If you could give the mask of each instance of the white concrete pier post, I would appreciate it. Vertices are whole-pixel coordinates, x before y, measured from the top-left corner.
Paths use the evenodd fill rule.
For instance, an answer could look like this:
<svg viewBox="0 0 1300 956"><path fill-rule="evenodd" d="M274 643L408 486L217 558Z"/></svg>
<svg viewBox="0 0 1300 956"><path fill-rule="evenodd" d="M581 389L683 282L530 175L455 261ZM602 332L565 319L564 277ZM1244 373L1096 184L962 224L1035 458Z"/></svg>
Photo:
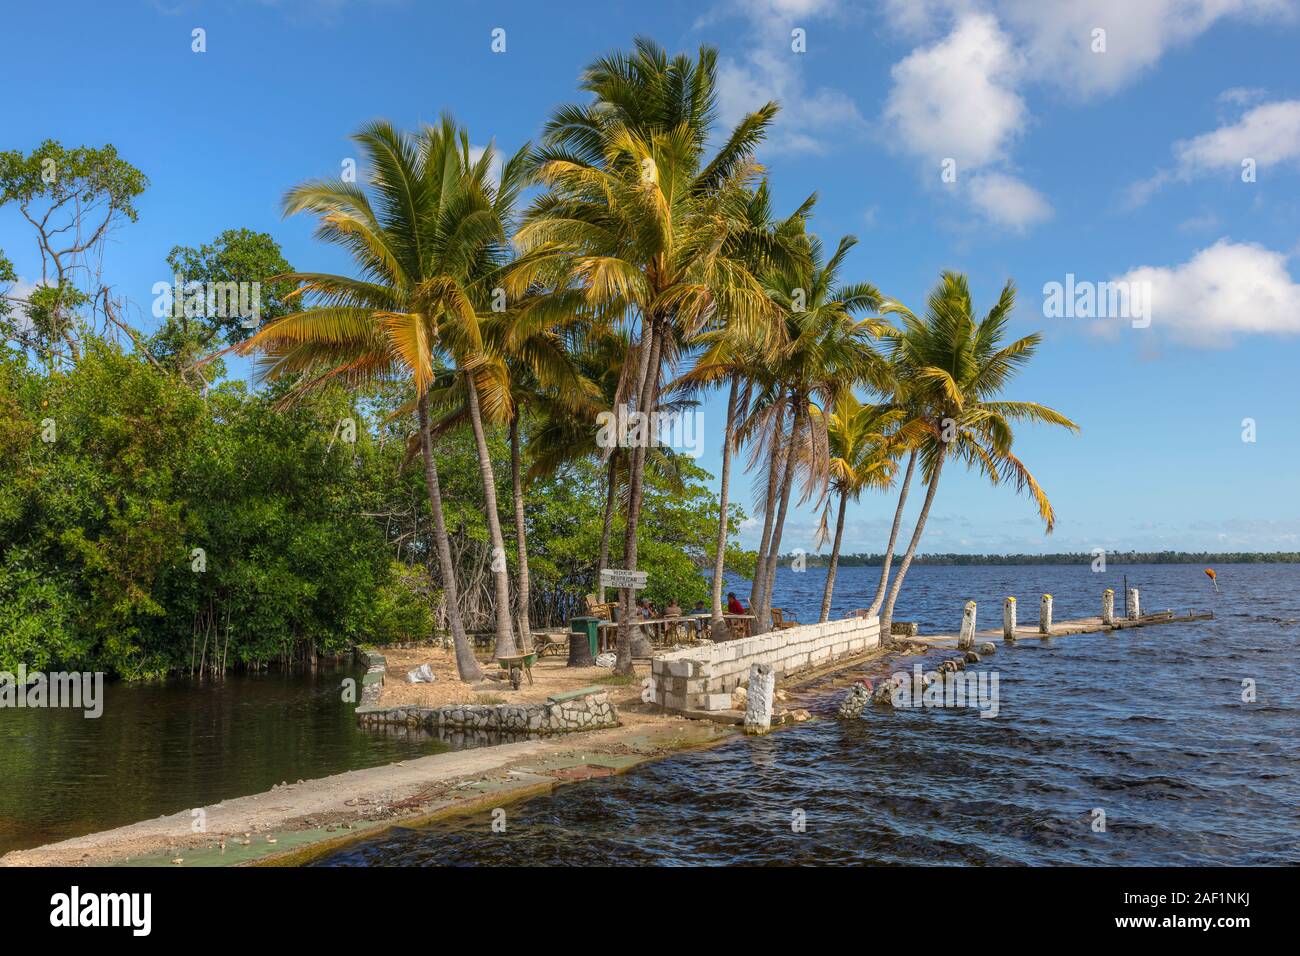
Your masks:
<svg viewBox="0 0 1300 956"><path fill-rule="evenodd" d="M965 603L962 620L960 628L958 645L958 649L968 649L973 648L976 625L976 603L972 600Z"/></svg>
<svg viewBox="0 0 1300 956"><path fill-rule="evenodd" d="M1102 624L1108 626L1113 626L1114 622L1114 589L1107 588L1103 591L1102 600Z"/></svg>
<svg viewBox="0 0 1300 956"><path fill-rule="evenodd" d="M1127 589L1126 604L1126 615L1131 620L1137 620L1140 616L1140 608L1139 591L1136 587Z"/></svg>
<svg viewBox="0 0 1300 956"><path fill-rule="evenodd" d="M1052 626L1053 602L1053 597L1049 594L1043 594L1040 603L1040 610L1039 633L1043 635L1050 635Z"/></svg>
<svg viewBox="0 0 1300 956"><path fill-rule="evenodd" d="M1017 599L1013 596L1009 596L1004 599L1003 629L1004 641L1011 643L1016 642L1017 614Z"/></svg>
<svg viewBox="0 0 1300 956"><path fill-rule="evenodd" d="M775 673L771 665L755 663L750 668L744 723L744 731L748 734L764 734L770 731L774 699L775 683Z"/></svg>

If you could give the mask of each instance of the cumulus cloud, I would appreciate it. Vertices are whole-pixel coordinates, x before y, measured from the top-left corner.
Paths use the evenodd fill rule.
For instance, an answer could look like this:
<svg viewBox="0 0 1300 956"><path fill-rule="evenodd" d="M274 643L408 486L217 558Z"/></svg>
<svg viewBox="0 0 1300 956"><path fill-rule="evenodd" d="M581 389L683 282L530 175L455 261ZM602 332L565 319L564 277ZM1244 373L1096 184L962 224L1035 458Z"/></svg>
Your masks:
<svg viewBox="0 0 1300 956"><path fill-rule="evenodd" d="M1014 37L1024 56L1028 79L1050 83L1082 97L1114 93L1157 62L1168 50L1191 41L1225 18L1264 21L1294 18L1297 10L1296 0L1092 0L1086 3L1075 0L885 0L882 8L890 25L910 35L923 37L945 31L952 22L977 11L993 14ZM1105 30L1105 51L1095 52L1093 30Z"/></svg>
<svg viewBox="0 0 1300 956"><path fill-rule="evenodd" d="M1253 243L1234 243L1225 237L1185 262L1174 266L1143 266L1125 273L1117 281L1150 284L1151 328L1194 347L1221 347L1230 344L1237 336L1255 334L1300 335L1300 284L1293 280L1287 268L1288 256Z"/></svg>
<svg viewBox="0 0 1300 956"><path fill-rule="evenodd" d="M1013 139L1022 131L1028 113L1023 99L1013 88L1020 65L1010 42L993 17L979 14L963 18L948 35L932 45L918 48L891 69L893 84L885 106L885 119L896 131L907 149L937 166L943 157L956 158L959 168L979 167L1004 158Z"/></svg>
<svg viewBox="0 0 1300 956"><path fill-rule="evenodd" d="M891 69L892 86L884 108L884 120L899 147L922 161L924 170L938 182L943 161L955 161L956 182L946 183L987 220L1020 231L1051 217L1051 205L1041 193L1001 168L1008 164L1014 142L1022 134L1028 119L1027 106L1015 87L1023 67L1022 59L993 16L974 12L959 19L950 33L929 45L919 47Z"/></svg>
<svg viewBox="0 0 1300 956"><path fill-rule="evenodd" d="M815 21L840 14L840 0L730 0L699 21L706 24L728 15L744 17L748 24L746 39L750 50L738 57L721 57L718 69L719 118L728 130L745 115L772 100L782 106L768 133L767 152L824 152L830 141L849 132L864 132L868 125L850 95L830 87L808 85L802 69L807 57L816 55L818 29L827 29L826 25L812 26ZM792 47L792 30L804 29L807 52L797 54Z"/></svg>
<svg viewBox="0 0 1300 956"><path fill-rule="evenodd" d="M1041 193L1012 176L996 172L974 174L969 183L968 195L971 202L988 220L1021 232L1051 218L1053 211L1051 205Z"/></svg>
<svg viewBox="0 0 1300 956"><path fill-rule="evenodd" d="M1300 99L1263 104L1248 111L1238 122L1175 144L1174 151L1180 173L1187 176L1228 169L1239 170L1243 159L1252 157L1262 166L1300 161Z"/></svg>
<svg viewBox="0 0 1300 956"><path fill-rule="evenodd" d="M1141 205L1162 187L1172 181L1187 181L1213 173L1240 173L1244 159L1252 159L1258 168L1300 163L1300 100L1286 100L1262 104L1247 111L1238 121L1186 140L1177 141L1173 146L1174 166L1156 171L1154 175L1130 186L1128 196L1131 205Z"/></svg>
<svg viewBox="0 0 1300 956"><path fill-rule="evenodd" d="M1086 4L1072 0L1002 0L998 5L1014 32L1024 35L1026 56L1031 73L1081 96L1107 95L1120 89L1158 61L1170 49L1192 41L1222 19L1266 19L1289 16L1295 9L1294 0L1094 0ZM1105 29L1105 52L1093 51L1093 30Z"/></svg>

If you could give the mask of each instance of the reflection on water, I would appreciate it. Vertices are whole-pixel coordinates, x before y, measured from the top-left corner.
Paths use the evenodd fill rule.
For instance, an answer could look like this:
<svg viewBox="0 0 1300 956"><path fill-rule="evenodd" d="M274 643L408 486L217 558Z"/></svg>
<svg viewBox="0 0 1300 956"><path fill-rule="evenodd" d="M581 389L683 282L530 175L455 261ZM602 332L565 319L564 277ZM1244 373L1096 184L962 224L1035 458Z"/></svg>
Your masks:
<svg viewBox="0 0 1300 956"><path fill-rule="evenodd" d="M977 665L1000 673L1000 716L984 720L973 710L918 709L892 712L871 707L860 721L820 720L762 738L738 738L716 749L686 753L616 776L591 779L509 809L506 832L494 833L487 815L420 830L400 829L335 854L325 865L566 864L806 864L867 863L1188 865L1300 863L1300 665L1300 565L1218 567L1221 594L1215 595L1199 566L1116 567L1099 576L1082 567L922 567L913 569L897 620L920 620L923 631L955 630L966 598L978 600L982 626L997 626L1003 596L1014 593L1030 609L1040 593L1053 593L1058 621L1098 613L1102 588L1122 589L1124 576L1142 589L1145 610L1213 608L1213 621L1019 643ZM782 572L775 601L811 621L820 603L822 571ZM878 570L847 568L840 571L837 614L868 604ZM806 702L819 716L829 717L843 691L827 688ZM1245 679L1256 681L1258 701L1242 702ZM1098 808L1105 811L1105 833L1092 829Z"/></svg>
<svg viewBox="0 0 1300 956"><path fill-rule="evenodd" d="M342 679L361 676L353 670L324 668L314 673L275 673L229 676L222 682L199 684L186 680L144 685L107 684L103 716L84 720L81 711L0 709L0 852L32 846L235 797L265 791L282 782L310 779L464 746L482 745L483 741L440 740L421 730L386 727L382 732L361 730L353 717L354 704L342 701Z"/></svg>

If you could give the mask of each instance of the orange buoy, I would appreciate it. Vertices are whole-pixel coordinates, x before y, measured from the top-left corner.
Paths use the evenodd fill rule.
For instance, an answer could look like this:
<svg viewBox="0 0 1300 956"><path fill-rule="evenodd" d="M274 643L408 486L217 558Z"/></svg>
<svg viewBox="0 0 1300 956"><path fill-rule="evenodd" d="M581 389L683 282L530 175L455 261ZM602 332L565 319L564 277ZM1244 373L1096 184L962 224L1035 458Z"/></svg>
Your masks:
<svg viewBox="0 0 1300 956"><path fill-rule="evenodd" d="M1206 568L1205 572L1214 585L1216 592L1218 591L1216 572L1210 568Z"/></svg>

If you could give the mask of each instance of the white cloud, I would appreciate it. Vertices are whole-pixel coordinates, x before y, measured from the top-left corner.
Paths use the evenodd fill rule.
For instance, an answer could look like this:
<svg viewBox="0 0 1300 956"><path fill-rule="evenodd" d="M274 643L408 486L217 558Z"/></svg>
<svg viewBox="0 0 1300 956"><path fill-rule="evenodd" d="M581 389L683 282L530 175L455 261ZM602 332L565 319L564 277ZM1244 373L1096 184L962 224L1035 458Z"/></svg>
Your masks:
<svg viewBox="0 0 1300 956"><path fill-rule="evenodd" d="M901 139L902 145L935 167L947 156L956 159L959 172L1005 159L1012 141L1022 131L1028 115L1025 103L1013 87L1021 65L1009 40L992 16L977 14L961 18L950 34L930 46L918 48L892 68L893 85L885 106L884 117Z"/></svg>
<svg viewBox="0 0 1300 956"><path fill-rule="evenodd" d="M949 158L956 162L956 182L945 183L988 220L1020 232L1051 217L1051 205L1040 192L999 167L1008 166L1013 146L1028 122L1028 109L1015 87L1022 69L1021 59L995 19L987 14L962 15L948 35L927 46L919 47L891 69L893 84L884 108L884 121L899 146L922 161L925 175L940 183L941 164Z"/></svg>
<svg viewBox="0 0 1300 956"><path fill-rule="evenodd" d="M1238 122L1175 144L1174 150L1180 175L1190 176L1212 171L1240 170L1243 158L1254 158L1260 166L1300 161L1300 99L1263 104L1247 111Z"/></svg>
<svg viewBox="0 0 1300 956"><path fill-rule="evenodd" d="M1169 267L1142 266L1119 277L1119 281L1151 283L1151 328L1192 346L1219 347L1230 344L1235 336L1251 334L1300 335L1300 284L1293 280L1287 268L1287 256L1252 243L1234 243L1225 238L1197 253L1185 263Z"/></svg>
<svg viewBox="0 0 1300 956"><path fill-rule="evenodd" d="M865 130L866 123L854 102L846 94L828 87L808 89L797 61L803 56L789 51L788 36L782 48L780 38L770 48L762 47L753 50L742 60L722 59L718 72L719 113L723 129L728 132L741 118L769 101L775 101L782 107L769 131L767 152L822 152L826 147L826 135Z"/></svg>
<svg viewBox="0 0 1300 956"><path fill-rule="evenodd" d="M1284 16L1295 9L1292 0L1094 0L1086 4L1071 0L1003 0L998 5L1015 32L1023 34L1030 70L1037 76L1082 96L1114 93L1156 62L1170 49L1195 39L1223 18L1266 18ZM1093 29L1105 29L1106 52L1093 52Z"/></svg>
<svg viewBox="0 0 1300 956"><path fill-rule="evenodd" d="M998 172L976 173L969 181L969 200L990 221L1021 232L1050 218L1053 212L1051 205L1042 194L1015 177Z"/></svg>
<svg viewBox="0 0 1300 956"><path fill-rule="evenodd" d="M719 116L724 129L728 131L745 115L772 100L782 106L768 133L767 152L818 152L825 151L830 134L841 137L846 133L865 131L867 124L851 97L831 87L809 87L802 69L807 57L816 56L817 30L830 28L810 26L812 21L839 13L839 0L734 0L708 19L715 19L722 12L740 14L749 21L749 52L739 57L720 58L718 73ZM796 53L792 47L792 30L804 29L808 52Z"/></svg>
<svg viewBox="0 0 1300 956"><path fill-rule="evenodd" d="M884 0L883 9L889 24L910 35L926 37L942 31L952 22L979 10L996 16L1013 37L1024 56L1029 79L1050 83L1082 97L1114 93L1154 64L1170 49L1193 40L1222 19L1278 20L1295 16L1296 0L1090 0L1086 3L1079 0ZM1105 29L1105 52L1093 52L1093 29Z"/></svg>
<svg viewBox="0 0 1300 956"><path fill-rule="evenodd" d="M6 287L0 287L0 294L3 294L11 310L10 318L20 333L25 334L29 333L32 327L24 312L23 306L34 291L46 283L38 280L34 283L25 281L20 275L16 281Z"/></svg>
<svg viewBox="0 0 1300 956"><path fill-rule="evenodd" d="M1174 180L1189 181L1197 177L1218 172L1241 173L1243 160L1253 159L1259 168L1300 162L1300 99L1261 104L1246 112L1238 121L1189 139L1176 142L1173 147L1175 162L1172 168L1158 170L1153 176L1129 186L1128 197L1131 205L1142 205L1161 187Z"/></svg>

